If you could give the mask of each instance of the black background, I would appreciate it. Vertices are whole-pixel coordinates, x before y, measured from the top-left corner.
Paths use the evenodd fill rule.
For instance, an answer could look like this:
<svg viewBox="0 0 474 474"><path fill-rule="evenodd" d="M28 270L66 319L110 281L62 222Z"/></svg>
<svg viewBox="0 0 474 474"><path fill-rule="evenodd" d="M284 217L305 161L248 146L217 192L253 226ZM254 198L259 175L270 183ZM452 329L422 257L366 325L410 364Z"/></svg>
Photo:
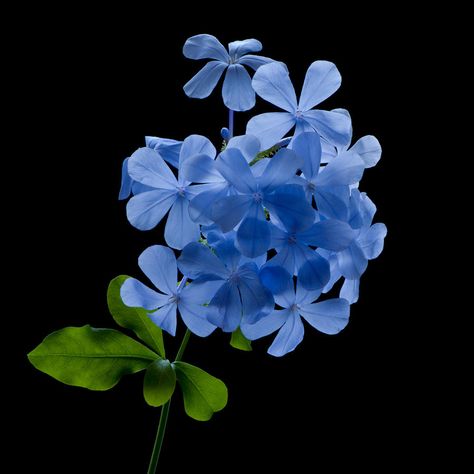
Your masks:
<svg viewBox="0 0 474 474"><path fill-rule="evenodd" d="M193 133L205 134L219 147L219 131L228 118L217 88L208 100L187 99L181 88L204 63L185 59L180 51L187 37L204 32L216 35L223 42L255 37L265 45L262 54L286 62L298 93L309 63L319 58L335 62L344 78L341 89L320 107L327 109L344 106L352 115L355 140L368 133L377 136L384 150L378 167L366 171L361 187L378 206L376 221L385 222L389 230L384 253L370 265L362 280L360 301L352 307L350 324L340 335L329 337L307 327L305 339L296 351L279 360L266 354L271 337L256 342L252 353L237 352L228 345L228 335L217 332L206 339L192 337L184 358L224 380L229 389L229 405L206 424L185 417L180 394L174 398L159 473L191 468L211 473L231 469L268 472L291 462L291 473L330 464L334 470L343 465L386 471L387 466L402 465L415 448L422 415L409 416L419 403L413 387L418 375L412 353L412 334L407 329L407 314L398 281L416 273L407 253L407 235L413 233L403 197L411 187L402 165L407 158L408 142L414 127L406 108L415 104L410 95L422 78L414 73L408 85L404 70L422 56L423 43L404 42L413 25L389 20L390 12L374 18L333 12L317 15L309 22L304 13L283 12L270 19L249 13L231 14L223 8L218 20L204 19L183 6L187 19L153 11L112 11L107 14L82 10L42 12L45 20L36 25L18 59L22 78L27 85L18 129L28 146L28 191L30 198L25 218L17 218L29 241L22 265L29 266L21 302L22 336L19 348L20 382L14 396L20 404L13 434L14 445L28 448L16 459L23 469L13 472L40 472L145 473L160 412L146 405L141 394L142 375L128 376L109 392L92 392L62 384L31 368L25 356L51 331L67 326L116 327L107 310L105 295L108 282L119 273L142 277L136 263L138 255L149 245L162 242L162 228L148 232L136 231L125 219L125 204L117 201L122 160L143 144L145 134L181 139ZM254 110L236 116L236 133L243 133L249 117L274 108L259 99ZM173 354L178 343L167 337L168 353ZM392 443L393 434L403 427L406 434Z"/></svg>

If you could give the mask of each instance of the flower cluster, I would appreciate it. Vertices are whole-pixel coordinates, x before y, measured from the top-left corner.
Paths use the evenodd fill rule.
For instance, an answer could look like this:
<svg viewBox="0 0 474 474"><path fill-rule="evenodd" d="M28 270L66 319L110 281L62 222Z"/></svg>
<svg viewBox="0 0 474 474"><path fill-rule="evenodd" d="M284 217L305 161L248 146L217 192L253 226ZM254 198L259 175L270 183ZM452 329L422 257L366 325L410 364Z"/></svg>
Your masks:
<svg viewBox="0 0 474 474"><path fill-rule="evenodd" d="M132 196L127 204L127 220L139 230L151 230L166 218L164 237L168 247L156 245L145 250L139 257L139 265L156 290L131 277L122 285L121 298L127 306L145 308L153 322L170 334L175 335L178 311L189 331L204 337L219 328L226 332L240 330L250 341L279 331L268 351L273 356L281 356L295 349L305 335L302 319L324 334L336 334L348 324L350 305L358 300L359 282L369 260L379 256L387 230L384 224L372 224L376 207L358 187L365 169L374 166L380 158L381 148L375 136L365 136L351 146L352 131L350 114L342 108L329 111L313 109L340 88L341 77L335 65L327 61L315 61L309 66L298 101L285 64L250 53L262 50L262 44L254 39L230 43L228 52L217 39L209 35L198 35L189 39L184 46L184 56L193 59L212 59L183 87L189 97L204 98L211 93L226 69L222 93L225 105L232 111L249 110L255 103L255 94L283 110L254 116L247 124L246 135L232 137L232 131L224 129L225 146L219 153L208 138L193 134L182 141L147 136L145 145L124 161L120 199ZM342 285L336 298L323 297L340 281ZM256 70L252 80L244 66ZM181 252L178 259L173 249Z"/></svg>

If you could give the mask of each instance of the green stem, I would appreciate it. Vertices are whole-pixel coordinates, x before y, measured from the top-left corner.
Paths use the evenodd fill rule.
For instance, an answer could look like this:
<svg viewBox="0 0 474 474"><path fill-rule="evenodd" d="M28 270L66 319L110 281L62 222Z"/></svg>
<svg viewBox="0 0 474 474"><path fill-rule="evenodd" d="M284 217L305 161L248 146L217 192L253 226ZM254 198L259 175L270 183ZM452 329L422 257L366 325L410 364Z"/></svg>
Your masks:
<svg viewBox="0 0 474 474"><path fill-rule="evenodd" d="M161 412L157 433L153 450L147 474L155 474L160 454L165 432L169 413L170 407L171 399L163 405Z"/></svg>
<svg viewBox="0 0 474 474"><path fill-rule="evenodd" d="M190 337L191 335L191 333L189 329L187 329L182 341L175 359L175 361L180 361L182 358Z"/></svg>
<svg viewBox="0 0 474 474"><path fill-rule="evenodd" d="M147 474L155 474L163 442L166 429L167 423L170 407L171 399L163 405L160 416L160 419L154 445L153 450L148 469ZM191 332L187 329L180 346L175 360L179 362L182 358L187 345L190 338Z"/></svg>

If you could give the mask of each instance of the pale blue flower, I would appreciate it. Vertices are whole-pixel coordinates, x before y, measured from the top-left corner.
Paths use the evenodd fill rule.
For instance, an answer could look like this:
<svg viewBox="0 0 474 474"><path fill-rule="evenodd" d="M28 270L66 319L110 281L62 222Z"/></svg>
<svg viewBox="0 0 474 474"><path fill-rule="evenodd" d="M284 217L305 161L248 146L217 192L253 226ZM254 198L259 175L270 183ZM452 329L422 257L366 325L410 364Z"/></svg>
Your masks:
<svg viewBox="0 0 474 474"><path fill-rule="evenodd" d="M208 97L216 86L224 71L227 69L222 90L223 103L230 109L236 111L243 111L251 109L255 104L255 93L252 87L251 79L244 66L257 70L261 65L271 63L272 59L247 53L257 52L262 49L262 45L258 40L252 39L230 42L227 51L221 43L214 36L206 34L202 34L191 37L187 40L183 48L183 55L191 59L214 59L204 66L184 87L185 93L190 97L202 99Z"/></svg>
<svg viewBox="0 0 474 474"><path fill-rule="evenodd" d="M247 133L257 136L265 148L270 148L289 131L296 125L295 136L305 131L316 131L323 139L332 144L341 144L346 143L351 132L351 120L346 115L331 111L326 111L313 108L330 96L338 89L341 83L341 76L335 65L327 61L315 61L308 68L299 101L298 101L286 67L283 63L275 62L260 67L255 74L252 82L252 86L259 96L285 111L265 113L254 117L247 123Z"/></svg>

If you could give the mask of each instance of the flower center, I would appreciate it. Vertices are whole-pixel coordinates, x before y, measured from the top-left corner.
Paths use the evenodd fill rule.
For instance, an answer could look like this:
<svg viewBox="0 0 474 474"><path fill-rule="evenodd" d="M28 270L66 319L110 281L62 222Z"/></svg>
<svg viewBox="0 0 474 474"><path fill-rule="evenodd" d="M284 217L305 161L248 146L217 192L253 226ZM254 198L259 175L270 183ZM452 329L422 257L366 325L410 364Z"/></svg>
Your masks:
<svg viewBox="0 0 474 474"><path fill-rule="evenodd" d="M295 113L295 115L297 119L301 119L303 112L301 110L297 109Z"/></svg>
<svg viewBox="0 0 474 474"><path fill-rule="evenodd" d="M287 242L288 240L288 244L292 245L296 244L297 240L296 235L294 234L289 234L288 237Z"/></svg>
<svg viewBox="0 0 474 474"><path fill-rule="evenodd" d="M257 192L253 193L253 198L256 203L261 203L263 198L261 193L260 192Z"/></svg>
<svg viewBox="0 0 474 474"><path fill-rule="evenodd" d="M178 194L182 197L184 197L185 196L186 188L185 186L177 186L177 189L176 187Z"/></svg>
<svg viewBox="0 0 474 474"><path fill-rule="evenodd" d="M237 271L232 271L234 272L231 272L228 279L229 281L230 282L234 284L238 284L240 280L240 279L239 275Z"/></svg>
<svg viewBox="0 0 474 474"><path fill-rule="evenodd" d="M295 303L293 304L289 307L289 310L292 312L299 312L299 308L297 304Z"/></svg>
<svg viewBox="0 0 474 474"><path fill-rule="evenodd" d="M312 182L308 182L307 184L307 188L312 192L314 192L316 187L314 183Z"/></svg>
<svg viewBox="0 0 474 474"><path fill-rule="evenodd" d="M172 295L171 295L168 301L169 301L170 304L174 304L172 303L178 304L179 300L179 296L176 294Z"/></svg>

